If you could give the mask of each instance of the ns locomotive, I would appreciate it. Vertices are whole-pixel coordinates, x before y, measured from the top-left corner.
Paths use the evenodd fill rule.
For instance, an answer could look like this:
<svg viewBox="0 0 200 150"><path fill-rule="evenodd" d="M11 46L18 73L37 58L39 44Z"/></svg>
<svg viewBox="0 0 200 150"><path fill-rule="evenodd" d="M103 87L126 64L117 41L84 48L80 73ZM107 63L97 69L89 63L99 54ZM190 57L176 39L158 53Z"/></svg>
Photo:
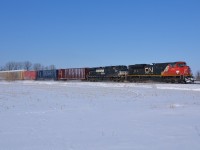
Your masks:
<svg viewBox="0 0 200 150"><path fill-rule="evenodd" d="M97 81L106 81L125 82L123 81L132 82L142 82L153 81L177 83L193 83L194 81L190 67L183 61L177 62L160 63L146 64L136 64L127 66L123 65L113 66L100 67L88 68L74 68L62 69L50 70L28 71L0 71L0 79L5 80L72 80Z"/></svg>

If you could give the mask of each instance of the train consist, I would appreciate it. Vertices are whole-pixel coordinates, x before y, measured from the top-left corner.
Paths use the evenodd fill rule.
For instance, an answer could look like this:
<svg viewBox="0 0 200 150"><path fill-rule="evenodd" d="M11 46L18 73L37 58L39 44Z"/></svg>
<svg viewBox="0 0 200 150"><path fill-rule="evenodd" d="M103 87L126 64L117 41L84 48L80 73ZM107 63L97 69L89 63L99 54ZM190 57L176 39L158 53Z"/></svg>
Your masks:
<svg viewBox="0 0 200 150"><path fill-rule="evenodd" d="M105 81L122 82L126 81L127 82L139 82L156 81L160 82L181 83L193 83L194 81L191 70L189 66L187 66L185 62L170 62L166 63L162 63L144 64L138 64L126 66L125 65L111 66L102 67L86 68L74 68L62 69L50 70L28 71L21 70L11 71L0 71L0 80L59 80L63 81L68 80L74 80L91 81L95 82L96 81Z"/></svg>

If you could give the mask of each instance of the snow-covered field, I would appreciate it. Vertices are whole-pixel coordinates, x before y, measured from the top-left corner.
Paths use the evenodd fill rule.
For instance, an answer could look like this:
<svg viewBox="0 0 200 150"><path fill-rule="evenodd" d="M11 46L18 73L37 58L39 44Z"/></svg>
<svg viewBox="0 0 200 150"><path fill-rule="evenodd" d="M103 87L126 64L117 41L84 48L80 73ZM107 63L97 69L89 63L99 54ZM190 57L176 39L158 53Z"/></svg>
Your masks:
<svg viewBox="0 0 200 150"><path fill-rule="evenodd" d="M47 81L43 82L33 81L23 81L19 82L0 82L0 150L200 150L200 84L156 84L149 83L145 84L127 83L101 83L79 82L59 82Z"/></svg>

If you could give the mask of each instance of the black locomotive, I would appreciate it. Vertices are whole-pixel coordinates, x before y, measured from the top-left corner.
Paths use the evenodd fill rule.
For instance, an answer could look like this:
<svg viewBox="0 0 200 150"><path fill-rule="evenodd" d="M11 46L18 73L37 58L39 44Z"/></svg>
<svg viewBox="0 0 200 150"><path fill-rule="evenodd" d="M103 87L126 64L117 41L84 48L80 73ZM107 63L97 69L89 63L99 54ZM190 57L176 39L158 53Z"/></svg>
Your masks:
<svg viewBox="0 0 200 150"><path fill-rule="evenodd" d="M89 68L89 73L87 77L87 80L92 81L124 81L125 79L126 74L127 76L127 70L128 72L127 66L126 66L120 65L122 66L109 66L103 67Z"/></svg>

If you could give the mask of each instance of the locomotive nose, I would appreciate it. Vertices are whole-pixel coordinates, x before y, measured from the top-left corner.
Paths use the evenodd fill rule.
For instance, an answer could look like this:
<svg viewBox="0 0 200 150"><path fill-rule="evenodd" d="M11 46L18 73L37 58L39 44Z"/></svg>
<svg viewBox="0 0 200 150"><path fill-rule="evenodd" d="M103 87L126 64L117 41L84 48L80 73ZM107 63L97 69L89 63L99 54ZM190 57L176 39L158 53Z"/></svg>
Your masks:
<svg viewBox="0 0 200 150"><path fill-rule="evenodd" d="M184 70L184 74L187 75L192 75L192 72L189 66L186 66Z"/></svg>

